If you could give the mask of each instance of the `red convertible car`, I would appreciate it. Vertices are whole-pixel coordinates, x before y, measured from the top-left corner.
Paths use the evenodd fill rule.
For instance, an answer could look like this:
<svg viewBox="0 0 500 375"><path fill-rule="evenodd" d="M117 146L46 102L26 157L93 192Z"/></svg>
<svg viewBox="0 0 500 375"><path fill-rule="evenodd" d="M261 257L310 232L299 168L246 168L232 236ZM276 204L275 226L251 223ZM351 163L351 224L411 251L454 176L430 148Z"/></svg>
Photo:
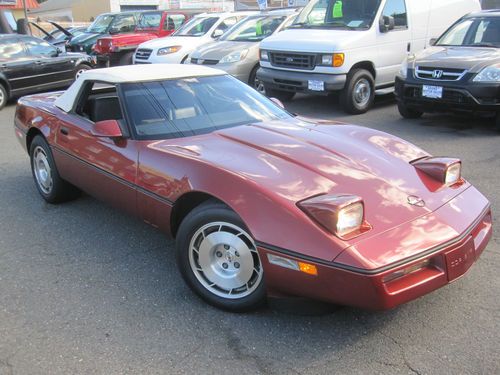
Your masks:
<svg viewBox="0 0 500 375"><path fill-rule="evenodd" d="M176 258L184 279L197 294L213 305L232 311L248 310L260 305L267 296L297 296L370 309L388 309L424 295L461 277L481 255L492 235L492 216L488 200L461 176L461 161L453 158L434 157L417 147L389 134L362 127L296 117L284 110L277 101L270 100L222 71L194 65L155 65L150 67L130 66L94 70L83 73L67 91L26 97L19 101L15 118L15 133L30 156L33 175L38 191L47 202L56 203L76 197L80 190L131 213L176 238Z"/></svg>

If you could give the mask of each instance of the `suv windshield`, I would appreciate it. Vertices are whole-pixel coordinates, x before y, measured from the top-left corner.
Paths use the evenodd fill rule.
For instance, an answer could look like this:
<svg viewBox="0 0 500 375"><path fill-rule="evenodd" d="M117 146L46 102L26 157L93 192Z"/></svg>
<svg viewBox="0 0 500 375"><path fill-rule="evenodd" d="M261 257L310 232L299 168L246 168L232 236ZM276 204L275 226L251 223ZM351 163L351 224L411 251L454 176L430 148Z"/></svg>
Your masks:
<svg viewBox="0 0 500 375"><path fill-rule="evenodd" d="M493 47L500 48L500 18L494 17L489 18L467 18L460 21L453 26L439 38L435 45L440 46L458 46L481 47Z"/></svg>
<svg viewBox="0 0 500 375"><path fill-rule="evenodd" d="M240 23L230 32L220 38L220 40L231 41L251 41L255 42L260 41L269 36L279 27L286 17L284 16L260 16L256 17L250 17Z"/></svg>
<svg viewBox="0 0 500 375"><path fill-rule="evenodd" d="M150 82L122 84L125 103L134 134L140 139L163 139L184 137L213 132L220 129L248 124L274 120L291 118L290 114L256 91L240 81L228 75L215 76Z"/></svg>
<svg viewBox="0 0 500 375"><path fill-rule="evenodd" d="M148 29L155 28L155 29L159 28L161 21L162 17L162 13L160 12L152 12L150 13L142 13L138 21L137 28L138 29Z"/></svg>
<svg viewBox="0 0 500 375"><path fill-rule="evenodd" d="M93 23L88 27L87 32L94 33L104 33L107 31L115 16L116 15L109 15L104 14L106 15L101 15L97 17Z"/></svg>
<svg viewBox="0 0 500 375"><path fill-rule="evenodd" d="M197 37L205 35L219 19L219 17L195 17L171 35L176 36L192 36Z"/></svg>
<svg viewBox="0 0 500 375"><path fill-rule="evenodd" d="M373 22L382 0L311 0L308 5L304 8L290 28L319 28L356 30L357 29L366 29L370 28Z"/></svg>

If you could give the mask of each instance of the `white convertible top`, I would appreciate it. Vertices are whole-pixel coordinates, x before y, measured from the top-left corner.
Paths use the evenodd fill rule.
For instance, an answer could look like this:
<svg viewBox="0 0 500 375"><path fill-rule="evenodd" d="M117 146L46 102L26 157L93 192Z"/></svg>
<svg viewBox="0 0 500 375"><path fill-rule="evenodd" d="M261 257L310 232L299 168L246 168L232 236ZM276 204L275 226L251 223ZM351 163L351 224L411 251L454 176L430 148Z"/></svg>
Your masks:
<svg viewBox="0 0 500 375"><path fill-rule="evenodd" d="M114 84L133 82L142 82L197 77L224 75L228 73L220 70L198 65L166 64L152 64L150 65L132 65L90 70L84 72L79 77L63 94L56 99L54 103L57 107L66 112L71 111L82 87L86 81L95 81Z"/></svg>

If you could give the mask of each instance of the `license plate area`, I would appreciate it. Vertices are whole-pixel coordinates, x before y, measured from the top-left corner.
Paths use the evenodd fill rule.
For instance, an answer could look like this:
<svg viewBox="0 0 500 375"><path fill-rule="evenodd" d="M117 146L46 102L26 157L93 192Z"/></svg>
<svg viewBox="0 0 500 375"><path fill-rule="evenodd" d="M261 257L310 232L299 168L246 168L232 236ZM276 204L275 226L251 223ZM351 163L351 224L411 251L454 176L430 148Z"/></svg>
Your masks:
<svg viewBox="0 0 500 375"><path fill-rule="evenodd" d="M445 253L446 264L447 268L448 281L452 281L461 276L470 268L475 261L475 251L473 238L470 236L467 241L463 245L458 248L449 251Z"/></svg>
<svg viewBox="0 0 500 375"><path fill-rule="evenodd" d="M324 91L324 81L314 80L308 80L308 89L311 91Z"/></svg>
<svg viewBox="0 0 500 375"><path fill-rule="evenodd" d="M443 87L439 86L425 85L423 85L422 90L422 96L427 98L436 99L441 99L443 96Z"/></svg>

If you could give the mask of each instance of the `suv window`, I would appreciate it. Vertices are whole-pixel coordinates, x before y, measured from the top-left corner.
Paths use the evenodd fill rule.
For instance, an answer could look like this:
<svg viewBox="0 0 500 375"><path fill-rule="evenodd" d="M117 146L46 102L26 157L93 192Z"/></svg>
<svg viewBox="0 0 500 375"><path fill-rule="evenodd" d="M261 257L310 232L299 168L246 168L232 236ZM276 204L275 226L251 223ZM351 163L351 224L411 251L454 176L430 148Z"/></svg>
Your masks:
<svg viewBox="0 0 500 375"><path fill-rule="evenodd" d="M186 16L181 14L170 14L172 15L167 15L167 17L165 21L163 26L164 30L175 30L179 28L185 22L186 18Z"/></svg>
<svg viewBox="0 0 500 375"><path fill-rule="evenodd" d="M23 40L23 41L28 50L29 53L34 56L47 57L53 57L57 55L57 51L56 48L47 42L39 39L31 38L27 38Z"/></svg>
<svg viewBox="0 0 500 375"><path fill-rule="evenodd" d="M133 15L127 15L125 16L116 16L111 25L110 32L130 32L135 30L136 23L135 18Z"/></svg>
<svg viewBox="0 0 500 375"><path fill-rule="evenodd" d="M407 12L405 2L404 0L388 0L384 8L382 15L385 16L393 17L395 22L395 29L404 29L408 28Z"/></svg>
<svg viewBox="0 0 500 375"><path fill-rule="evenodd" d="M24 57L27 55L21 43L16 39L2 39L0 42L0 59L10 59Z"/></svg>

